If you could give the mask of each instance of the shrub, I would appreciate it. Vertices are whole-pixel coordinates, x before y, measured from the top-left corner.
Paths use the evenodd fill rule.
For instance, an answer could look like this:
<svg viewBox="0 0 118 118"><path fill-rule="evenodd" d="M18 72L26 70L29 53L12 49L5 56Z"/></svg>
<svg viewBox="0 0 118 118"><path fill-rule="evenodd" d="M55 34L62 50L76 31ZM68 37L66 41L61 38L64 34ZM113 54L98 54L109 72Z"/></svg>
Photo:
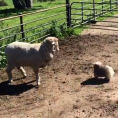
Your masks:
<svg viewBox="0 0 118 118"><path fill-rule="evenodd" d="M74 34L74 32L73 28L69 27L71 28L67 28L66 23L64 23L60 25L58 25L56 21L52 21L51 27L47 30L47 33L51 35L51 36L62 37L66 37L70 36Z"/></svg>
<svg viewBox="0 0 118 118"><path fill-rule="evenodd" d="M74 29L72 27L68 27L68 29L66 23L63 23L63 24L59 26L59 28L63 37L67 37L73 35L74 33Z"/></svg>
<svg viewBox="0 0 118 118"><path fill-rule="evenodd" d="M57 25L56 21L52 21L51 26L47 31L47 34L50 34L52 36L59 36L60 34L59 35L60 31L60 30L58 26Z"/></svg>
<svg viewBox="0 0 118 118"><path fill-rule="evenodd" d="M6 66L7 62L5 54L2 52L0 52L0 68L2 68Z"/></svg>

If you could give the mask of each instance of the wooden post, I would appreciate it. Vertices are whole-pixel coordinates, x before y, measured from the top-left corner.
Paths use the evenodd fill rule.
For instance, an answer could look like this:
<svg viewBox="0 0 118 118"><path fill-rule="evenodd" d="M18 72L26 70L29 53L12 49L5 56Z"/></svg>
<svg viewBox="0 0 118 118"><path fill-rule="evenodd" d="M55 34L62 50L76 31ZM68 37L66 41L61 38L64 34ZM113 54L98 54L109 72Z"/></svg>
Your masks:
<svg viewBox="0 0 118 118"><path fill-rule="evenodd" d="M23 18L22 12L19 16L20 16L20 22L21 32L22 38L24 41L25 36L24 31Z"/></svg>
<svg viewBox="0 0 118 118"><path fill-rule="evenodd" d="M71 8L70 1L68 0L66 0L66 11L67 23L67 27L71 27Z"/></svg>

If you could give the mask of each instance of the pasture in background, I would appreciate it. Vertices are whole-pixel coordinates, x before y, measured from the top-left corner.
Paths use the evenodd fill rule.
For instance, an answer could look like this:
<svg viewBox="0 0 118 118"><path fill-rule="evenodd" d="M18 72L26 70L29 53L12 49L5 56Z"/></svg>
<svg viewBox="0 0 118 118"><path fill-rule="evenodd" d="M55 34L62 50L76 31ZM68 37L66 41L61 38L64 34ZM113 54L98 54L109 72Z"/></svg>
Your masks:
<svg viewBox="0 0 118 118"><path fill-rule="evenodd" d="M8 4L8 6L2 7L0 11L4 13L3 19L0 19L0 67L4 67L6 64L6 58L4 54L4 50L7 44L17 40L19 41L34 42L39 42L46 37L50 35L52 36L61 37L65 37L70 36L74 34L74 31L78 33L82 31L84 29L80 27L88 23L95 22L100 19L101 20L102 20L106 17L111 16L116 13L117 13L118 4L118 0L97 0L85 1L79 2L74 0L70 1L69 0L63 1L65 0L59 1L56 0L52 2L51 1L47 2L37 2L35 1L33 8L28 10L23 11L23 10L18 11L14 9L13 10L13 6L10 1L6 3ZM41 10L35 11L35 10L39 9L39 6ZM9 16L11 17L6 17Z"/></svg>

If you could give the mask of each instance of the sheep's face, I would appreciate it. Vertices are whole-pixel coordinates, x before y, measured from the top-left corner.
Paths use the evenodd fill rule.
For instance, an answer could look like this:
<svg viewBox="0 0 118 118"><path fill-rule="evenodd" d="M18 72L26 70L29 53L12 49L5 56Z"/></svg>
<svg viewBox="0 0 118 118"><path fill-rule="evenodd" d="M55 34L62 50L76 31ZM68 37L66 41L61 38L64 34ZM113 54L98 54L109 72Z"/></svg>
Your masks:
<svg viewBox="0 0 118 118"><path fill-rule="evenodd" d="M49 37L45 39L48 41L46 42L50 43L51 47L51 50L54 52L59 51L59 47L58 40L56 37Z"/></svg>
<svg viewBox="0 0 118 118"><path fill-rule="evenodd" d="M58 40L54 40L52 43L53 47L53 52L59 51L59 47Z"/></svg>

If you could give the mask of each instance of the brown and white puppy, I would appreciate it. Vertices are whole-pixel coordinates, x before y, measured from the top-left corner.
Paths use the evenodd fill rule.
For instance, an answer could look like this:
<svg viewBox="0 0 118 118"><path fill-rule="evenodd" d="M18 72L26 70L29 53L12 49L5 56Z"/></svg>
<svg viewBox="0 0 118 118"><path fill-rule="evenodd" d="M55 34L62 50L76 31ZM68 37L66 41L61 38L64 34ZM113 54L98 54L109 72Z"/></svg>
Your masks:
<svg viewBox="0 0 118 118"><path fill-rule="evenodd" d="M104 78L103 77L109 81L112 81L114 79L114 75L115 73L112 67L108 66L109 65L104 65L102 62L98 61L94 63L94 76L97 80L97 78L102 78L100 77Z"/></svg>

